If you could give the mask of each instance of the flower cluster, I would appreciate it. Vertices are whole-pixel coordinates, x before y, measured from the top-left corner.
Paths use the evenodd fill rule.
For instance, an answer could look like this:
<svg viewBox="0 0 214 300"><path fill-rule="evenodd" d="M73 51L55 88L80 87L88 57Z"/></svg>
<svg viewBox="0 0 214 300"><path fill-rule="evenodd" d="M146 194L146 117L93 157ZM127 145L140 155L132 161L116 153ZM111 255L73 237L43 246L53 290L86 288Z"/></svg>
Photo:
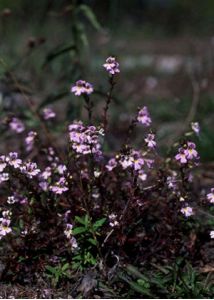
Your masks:
<svg viewBox="0 0 214 300"><path fill-rule="evenodd" d="M21 195L16 193L15 192L12 196L8 196L7 201L8 204L11 204L18 203L22 205L24 205L28 203L28 201L27 197Z"/></svg>
<svg viewBox="0 0 214 300"><path fill-rule="evenodd" d="M156 147L155 136L154 134L148 134L144 140L146 143L148 148L154 149Z"/></svg>
<svg viewBox="0 0 214 300"><path fill-rule="evenodd" d="M27 152L29 152L33 149L35 141L35 139L37 135L37 133L33 131L30 131L25 139L26 149Z"/></svg>
<svg viewBox="0 0 214 300"><path fill-rule="evenodd" d="M101 145L99 140L100 132L95 126L84 126L82 122L74 122L73 124L69 125L69 135L72 149L77 153L80 153L84 155L90 154L94 154L96 157L100 157L102 154L101 150Z"/></svg>
<svg viewBox="0 0 214 300"><path fill-rule="evenodd" d="M5 236L12 231L11 226L10 228L11 220L11 212L7 210L2 212L2 217L0 219L0 240Z"/></svg>
<svg viewBox="0 0 214 300"><path fill-rule="evenodd" d="M118 218L116 214L113 213L109 215L109 224L111 227L115 227L119 225L119 221L118 223L117 218Z"/></svg>
<svg viewBox="0 0 214 300"><path fill-rule="evenodd" d="M78 244L76 239L73 235L72 229L73 231L73 225L68 223L67 222L64 232L65 235L68 240L70 246L72 250L74 250L78 249Z"/></svg>
<svg viewBox="0 0 214 300"><path fill-rule="evenodd" d="M43 112L43 116L44 120L47 120L52 119L56 117L56 113L50 108L44 108L42 114Z"/></svg>
<svg viewBox="0 0 214 300"><path fill-rule="evenodd" d="M67 191L68 191L68 187L67 186L68 184L65 178L66 177L61 177L55 184L50 186L50 190L54 193L57 194L61 194Z"/></svg>
<svg viewBox="0 0 214 300"><path fill-rule="evenodd" d="M182 164L186 164L191 161L197 162L199 160L199 156L197 151L196 149L196 145L192 142L187 142L182 148L181 146L178 150L178 154L174 158Z"/></svg>
<svg viewBox="0 0 214 300"><path fill-rule="evenodd" d="M100 125L93 126L91 115L93 106L87 96L93 92L92 85L80 79L70 90L77 96L83 95L89 114L89 121L87 125L80 121L74 121L68 127L68 144L65 149L63 143L48 145L52 140L50 130L50 139L45 140L42 136L38 141L41 148L37 152L36 141L40 131L26 131L28 136L22 137L27 151L20 155L16 152L11 152L0 156L0 170L1 198L2 204L0 222L0 239L13 231L13 238L22 239L22 250L26 239L26 235L37 234L38 238L28 238L25 256L29 254L27 249L36 249L38 241L42 246L49 239L47 244L52 254L69 256L70 251L80 251L77 255L78 259L87 260L87 267L93 261L93 257L97 259L101 248L101 255L106 255L109 251L100 245L121 248L121 252L130 257L130 242L134 241L139 238L142 242L136 243L132 253L146 252L149 244L160 245L153 242L154 232L161 232L161 248L165 252L174 254L182 243L183 226L179 226L174 230L181 218L189 218L197 212L197 206L192 204L194 199L191 194L191 189L194 171L192 167L197 164L199 158L195 143L188 141L182 143L174 159L161 157L155 150L157 146L155 132L151 126L152 122L148 108L144 106L139 110L129 126L125 141L116 152L110 153L104 151L109 136L103 138L104 121L100 120ZM114 57L109 57L103 65L110 75L111 90L114 86L114 75L120 72L118 63ZM145 133L141 138L141 144L139 148L132 146L131 139L131 134L139 124L143 124ZM19 133L25 130L24 125L17 118L13 118L10 125L11 129ZM44 121L55 118L56 114L51 108L45 108L41 115ZM214 187L206 196L209 203L214 203ZM191 124L192 129L197 135L201 131L198 122ZM72 228L78 214L81 218L81 228ZM108 92L106 102L108 107L110 103L109 98L112 92ZM98 240L90 239L87 231L94 236ZM210 238L214 238L214 231L210 231ZM95 246L91 254L91 245ZM65 240L68 249L64 248ZM167 248L170 242L170 253ZM206 202L201 200L200 206ZM86 249L89 241L90 248ZM46 121L41 124L47 126ZM108 222L102 223L107 218Z"/></svg>
<svg viewBox="0 0 214 300"><path fill-rule="evenodd" d="M117 162L115 158L111 158L106 165L107 166L105 166L108 171L112 171L117 165Z"/></svg>
<svg viewBox="0 0 214 300"><path fill-rule="evenodd" d="M23 123L20 119L13 117L10 122L9 125L9 126L11 130L16 132L17 133L22 133L25 129L25 127Z"/></svg>
<svg viewBox="0 0 214 300"><path fill-rule="evenodd" d="M77 96L81 96L79 95L85 94L90 95L93 91L93 86L89 83L83 80L78 80L75 85L71 87L71 92L75 94Z"/></svg>
<svg viewBox="0 0 214 300"><path fill-rule="evenodd" d="M121 166L123 170L130 169L132 169L140 180L145 181L147 177L147 174L145 173L145 169L150 169L152 166L154 161L151 159L146 158L140 151L133 150L128 154L126 155L122 154L118 155L115 160L115 158L111 158L105 166L108 171L112 171L115 167L120 166Z"/></svg>
<svg viewBox="0 0 214 300"><path fill-rule="evenodd" d="M208 199L210 203L214 203L214 188L211 188L210 194L209 192L207 195L207 199Z"/></svg>
<svg viewBox="0 0 214 300"><path fill-rule="evenodd" d="M137 120L138 122L146 127L150 126L152 121L151 120L149 112L147 107L145 105L143 108L139 110Z"/></svg>
<svg viewBox="0 0 214 300"><path fill-rule="evenodd" d="M2 173L5 169L7 167L11 167L19 171L23 174L30 178L32 178L36 176L40 173L40 170L35 162L29 162L31 161L24 162L18 157L18 153L14 152L10 152L7 156L4 156L4 155L0 157L0 172L1 182L3 181L7 181L9 178L9 173Z"/></svg>
<svg viewBox="0 0 214 300"><path fill-rule="evenodd" d="M200 131L200 126L198 122L192 122L191 125L192 130L194 131L196 135L199 135Z"/></svg>
<svg viewBox="0 0 214 300"><path fill-rule="evenodd" d="M189 217L193 215L194 213L192 207L188 206L181 208L181 213L185 215L185 217Z"/></svg>
<svg viewBox="0 0 214 300"><path fill-rule="evenodd" d="M110 74L115 75L115 74L120 72L119 68L119 64L116 60L115 57L110 56L110 58L109 56L106 60L106 63L102 65L104 66L104 67Z"/></svg>
<svg viewBox="0 0 214 300"><path fill-rule="evenodd" d="M177 174L175 171L173 175L172 173L172 176L168 176L166 179L166 181L168 189L175 191L176 191L177 187L178 188L177 184L178 180L176 176L177 176Z"/></svg>

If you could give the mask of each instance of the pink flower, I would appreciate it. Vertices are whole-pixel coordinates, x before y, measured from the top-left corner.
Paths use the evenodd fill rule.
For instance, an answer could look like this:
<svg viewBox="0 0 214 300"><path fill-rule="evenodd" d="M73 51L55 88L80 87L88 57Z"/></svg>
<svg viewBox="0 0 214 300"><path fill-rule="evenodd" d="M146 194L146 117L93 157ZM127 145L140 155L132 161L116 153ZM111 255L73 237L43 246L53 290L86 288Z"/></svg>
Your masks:
<svg viewBox="0 0 214 300"><path fill-rule="evenodd" d="M9 174L7 173L1 173L0 176L0 183L4 182L9 180Z"/></svg>
<svg viewBox="0 0 214 300"><path fill-rule="evenodd" d="M10 211L3 211L2 213L2 217L0 219L0 241L4 235L5 236L13 230L10 227L10 222L11 224L10 218L11 214Z"/></svg>
<svg viewBox="0 0 214 300"><path fill-rule="evenodd" d="M176 190L177 186L177 180L175 176L168 176L166 181L168 188L172 190Z"/></svg>
<svg viewBox="0 0 214 300"><path fill-rule="evenodd" d="M92 153L93 154L97 157L100 157L102 154L100 150L101 149L101 145L99 140L99 136L100 134L98 129L94 126L83 126L81 122L76 122L73 124L69 125L69 134L71 145L72 148L78 153L85 155Z"/></svg>
<svg viewBox="0 0 214 300"><path fill-rule="evenodd" d="M109 160L107 165L104 167L106 167L108 171L112 171L117 165L117 162L115 158L113 158Z"/></svg>
<svg viewBox="0 0 214 300"><path fill-rule="evenodd" d="M26 150L27 152L28 150L28 152L32 150L34 145L35 139L37 135L37 133L33 131L31 131L27 134L29 135L25 138Z"/></svg>
<svg viewBox="0 0 214 300"><path fill-rule="evenodd" d="M49 185L47 181L41 181L40 183L39 181L39 186L42 190L46 192L47 190L48 192L48 189Z"/></svg>
<svg viewBox="0 0 214 300"><path fill-rule="evenodd" d="M18 201L17 200L17 199L13 196L9 196L7 199L7 203L9 204L13 204Z"/></svg>
<svg viewBox="0 0 214 300"><path fill-rule="evenodd" d="M6 157L7 156L4 155L0 156L0 173L3 172L7 165L6 161Z"/></svg>
<svg viewBox="0 0 214 300"><path fill-rule="evenodd" d="M83 94L87 94L88 95L92 93L93 91L93 86L89 83L83 80L79 80L77 81L75 86L71 87L71 92L75 94L77 96L79 96Z"/></svg>
<svg viewBox="0 0 214 300"><path fill-rule="evenodd" d="M214 231L210 231L210 238L213 239L214 239Z"/></svg>
<svg viewBox="0 0 214 300"><path fill-rule="evenodd" d="M196 145L192 142L187 142L183 147L179 148L178 152L179 152L175 157L176 160L180 161L181 164L184 164L188 162L189 161L194 160L195 164L197 164L197 160L199 159L198 153L195 148L196 148Z"/></svg>
<svg viewBox="0 0 214 300"><path fill-rule="evenodd" d="M187 142L187 147L188 148L184 149L185 156L186 154L187 159L191 159L189 160L196 158L198 158L198 152L195 150L196 146L193 142Z"/></svg>
<svg viewBox="0 0 214 300"><path fill-rule="evenodd" d="M151 169L153 167L154 161L153 159L144 159L145 162L148 168Z"/></svg>
<svg viewBox="0 0 214 300"><path fill-rule="evenodd" d="M129 156L122 156L119 161L119 162L123 169L127 169L129 167L133 166L133 158Z"/></svg>
<svg viewBox="0 0 214 300"><path fill-rule="evenodd" d="M66 172L67 168L65 165L61 164L57 166L57 170L60 175L62 175Z"/></svg>
<svg viewBox="0 0 214 300"><path fill-rule="evenodd" d="M138 173L138 177L141 181L145 181L147 179L147 175L143 170L139 170Z"/></svg>
<svg viewBox="0 0 214 300"><path fill-rule="evenodd" d="M46 167L45 169L46 170L42 172L40 176L42 179L46 180L51 177L52 173L51 168L50 167Z"/></svg>
<svg viewBox="0 0 214 300"><path fill-rule="evenodd" d="M106 60L106 63L103 65L104 67L110 74L115 75L115 74L120 72L119 68L119 64L116 60L115 57L110 56L110 58L109 56Z"/></svg>
<svg viewBox="0 0 214 300"><path fill-rule="evenodd" d="M16 133L20 133L24 131L25 129L25 127L23 123L20 119L13 117L9 124L11 130L15 131Z"/></svg>
<svg viewBox="0 0 214 300"><path fill-rule="evenodd" d="M210 193L208 194L207 195L207 199L208 199L210 203L214 203L214 188L212 188Z"/></svg>
<svg viewBox="0 0 214 300"><path fill-rule="evenodd" d="M144 159L140 157L136 157L135 159L134 157L133 164L134 170L137 170L135 171L140 170L141 170L144 164Z"/></svg>
<svg viewBox="0 0 214 300"><path fill-rule="evenodd" d="M32 178L36 176L41 172L38 168L36 163L32 162L26 162L21 168L22 173L24 173L27 177Z"/></svg>
<svg viewBox="0 0 214 300"><path fill-rule="evenodd" d="M150 126L151 122L151 119L149 114L148 109L145 105L138 113L138 117L137 118L138 122L147 127Z"/></svg>
<svg viewBox="0 0 214 300"><path fill-rule="evenodd" d="M61 177L58 182L55 183L55 185L51 186L50 189L53 193L58 194L62 194L64 192L68 191L67 183L65 178L63 177Z"/></svg>
<svg viewBox="0 0 214 300"><path fill-rule="evenodd" d="M175 159L181 163L182 164L186 164L187 162L187 158L185 152L183 148L179 148L179 152L175 157Z"/></svg>
<svg viewBox="0 0 214 300"><path fill-rule="evenodd" d="M75 250L79 248L79 247L76 239L73 235L69 241L69 245L70 243L71 250Z"/></svg>
<svg viewBox="0 0 214 300"><path fill-rule="evenodd" d="M153 134L148 134L146 138L144 139L147 144L148 147L153 149L154 148L156 147L156 143L154 139L155 139L155 135Z"/></svg>
<svg viewBox="0 0 214 300"><path fill-rule="evenodd" d="M68 223L66 225L66 229L64 231L65 236L69 239L70 237L71 239L72 233L73 225Z"/></svg>
<svg viewBox="0 0 214 300"><path fill-rule="evenodd" d="M198 122L192 122L191 125L192 130L197 134L195 135L199 135L200 131L200 126Z"/></svg>
<svg viewBox="0 0 214 300"><path fill-rule="evenodd" d="M115 227L119 225L119 222L117 220L117 215L113 213L109 215L109 224L111 227Z"/></svg>
<svg viewBox="0 0 214 300"><path fill-rule="evenodd" d="M73 225L68 223L66 225L66 230L65 228L64 233L69 242L70 245L72 250L74 250L78 248L78 244L76 239L73 235Z"/></svg>
<svg viewBox="0 0 214 300"><path fill-rule="evenodd" d="M50 108L44 108L43 111L43 118L46 120L51 119L56 117L56 113Z"/></svg>
<svg viewBox="0 0 214 300"><path fill-rule="evenodd" d="M10 152L7 158L6 159L6 160L10 166L11 166L15 168L19 168L21 165L22 164L22 160L18 158L18 153L14 152Z"/></svg>
<svg viewBox="0 0 214 300"><path fill-rule="evenodd" d="M181 209L181 213L185 215L185 217L189 217L194 214L193 211L194 210L190 207L188 206L186 207L185 207Z"/></svg>

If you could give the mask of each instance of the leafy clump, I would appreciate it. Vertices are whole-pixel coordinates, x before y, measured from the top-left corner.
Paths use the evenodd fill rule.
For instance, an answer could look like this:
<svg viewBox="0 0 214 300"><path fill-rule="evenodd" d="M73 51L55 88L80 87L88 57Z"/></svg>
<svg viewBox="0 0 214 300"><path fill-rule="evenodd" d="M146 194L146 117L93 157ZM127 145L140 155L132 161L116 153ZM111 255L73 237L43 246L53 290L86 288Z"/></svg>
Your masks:
<svg viewBox="0 0 214 300"><path fill-rule="evenodd" d="M41 129L28 128L17 116L7 119L8 129L19 135L23 143L12 152L1 154L0 161L1 204L0 232L1 249L8 249L8 256L4 258L8 266L3 275L4 280L21 280L26 271L31 274L44 273L50 278L54 286L71 277L74 272L84 272L89 269L99 271L101 281L115 279L130 287L130 296L139 295L153 297L158 295L181 297L196 297L209 295L207 288L198 283L194 269L188 264L186 275L180 275L180 266L175 272L169 267L160 270L155 276L145 276L129 265L126 269L128 275L124 273L124 265L131 264L138 265L157 264L163 261L169 263L184 253L187 260L193 260L201 255L197 244L213 238L212 205L214 197L213 189L206 195L194 195L194 175L200 160L195 141L201 132L198 122L191 123L191 130L172 146L169 157L161 157L158 152L158 144L148 107L144 106L139 108L127 127L126 137L117 152L105 151L110 129L108 113L120 68L116 58L110 56L103 65L108 73L110 87L106 95L106 101L100 122L95 119L93 97L94 86L84 80L78 80L71 88L71 92L83 99L88 115L88 121L73 120L72 124L66 124L66 133L62 133L64 142L60 148L49 129L57 114L48 106L41 112L36 113L36 118L40 121ZM137 126L142 132L142 145L137 149L132 142L132 137ZM211 220L209 224L201 225L200 213L208 214ZM154 293L154 288L160 288L159 294ZM90 20L92 15L87 11L87 15Z"/></svg>

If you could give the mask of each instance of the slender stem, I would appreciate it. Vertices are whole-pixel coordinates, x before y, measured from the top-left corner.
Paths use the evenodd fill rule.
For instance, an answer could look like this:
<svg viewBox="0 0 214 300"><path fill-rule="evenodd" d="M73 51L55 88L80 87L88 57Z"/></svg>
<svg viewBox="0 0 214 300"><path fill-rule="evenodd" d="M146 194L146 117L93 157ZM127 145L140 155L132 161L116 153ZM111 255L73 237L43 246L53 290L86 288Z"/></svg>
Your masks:
<svg viewBox="0 0 214 300"><path fill-rule="evenodd" d="M92 117L93 107L93 103L90 98L87 94L84 94L85 106L85 107L88 112L88 117L89 123L91 126L92 122Z"/></svg>
<svg viewBox="0 0 214 300"><path fill-rule="evenodd" d="M107 115L109 108L112 98L113 91L115 84L116 84L114 80L114 76L112 74L111 77L109 79L110 89L108 93L107 92L107 97L103 113L103 122L104 132L106 133L108 125L108 115Z"/></svg>
<svg viewBox="0 0 214 300"><path fill-rule="evenodd" d="M121 152L126 151L130 143L131 136L138 122L137 120L137 116L136 114L135 118L133 118L128 128L127 135L125 139L125 141L123 145L122 144Z"/></svg>

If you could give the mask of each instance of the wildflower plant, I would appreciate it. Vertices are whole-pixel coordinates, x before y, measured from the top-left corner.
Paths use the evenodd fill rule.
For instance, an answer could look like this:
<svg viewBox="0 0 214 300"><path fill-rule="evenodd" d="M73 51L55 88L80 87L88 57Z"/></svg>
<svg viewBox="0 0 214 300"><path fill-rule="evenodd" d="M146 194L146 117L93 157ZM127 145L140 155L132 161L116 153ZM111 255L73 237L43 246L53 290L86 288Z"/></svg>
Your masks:
<svg viewBox="0 0 214 300"><path fill-rule="evenodd" d="M115 77L120 75L120 68L117 58L110 56L103 65L108 75L109 87L103 109L102 120L97 125L93 99L94 86L83 79L72 84L71 91L77 97L77 101L83 101L88 114L88 121L75 120L66 127L65 139L68 145L64 148L58 148L57 143L50 137L45 123L56 117L56 113L50 108L43 109L41 121L48 138L44 141L41 131L29 128L21 121L14 117L9 124L9 128L18 134L23 133L23 147L8 153L2 153L0 160L1 206L0 217L0 239L2 244L10 242L12 251L18 256L23 252L26 260L31 260L36 257L37 261L41 262L44 256L49 257L60 255L69 262L59 267L48 265L47 270L55 276L55 285L61 276L66 275L68 268L83 269L94 266L103 271L110 266L110 261L116 255L125 261L129 256L136 263L142 263L151 258L155 250L169 258L181 252L184 246L183 233L183 224L194 218L202 202L212 206L214 199L213 188L201 202L194 196L192 182L192 173L199 163L199 156L196 144L186 135L175 146L170 157L161 157L158 152L158 143L148 106L141 106L127 128L127 136L116 153L104 152L104 144L108 142L108 132L111 128L108 113L116 83ZM137 127L143 132L141 147L136 149L132 142L132 134ZM191 123L192 134L200 135L199 123ZM213 239L213 228L207 228L207 234ZM19 267L19 271L24 273L25 267ZM38 262L37 269L42 266ZM13 270L18 270L16 264Z"/></svg>

